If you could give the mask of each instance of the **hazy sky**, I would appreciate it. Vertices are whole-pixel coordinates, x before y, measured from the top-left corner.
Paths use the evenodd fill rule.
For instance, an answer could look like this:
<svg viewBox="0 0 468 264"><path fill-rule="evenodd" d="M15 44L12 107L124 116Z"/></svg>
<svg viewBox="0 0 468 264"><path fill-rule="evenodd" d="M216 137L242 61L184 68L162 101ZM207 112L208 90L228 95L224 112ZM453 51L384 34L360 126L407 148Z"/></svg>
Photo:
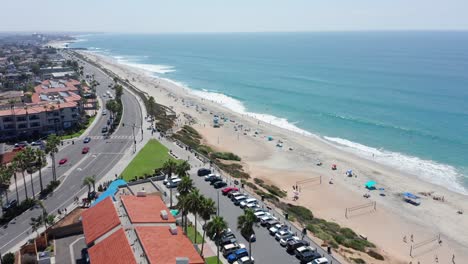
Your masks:
<svg viewBox="0 0 468 264"><path fill-rule="evenodd" d="M128 32L213 32L290 31L404 30L422 29L427 30L468 30L468 0L230 0L169 0L165 1L153 0L20 0L10 1L2 0L0 4L1 15L0 31L85 31Z"/></svg>

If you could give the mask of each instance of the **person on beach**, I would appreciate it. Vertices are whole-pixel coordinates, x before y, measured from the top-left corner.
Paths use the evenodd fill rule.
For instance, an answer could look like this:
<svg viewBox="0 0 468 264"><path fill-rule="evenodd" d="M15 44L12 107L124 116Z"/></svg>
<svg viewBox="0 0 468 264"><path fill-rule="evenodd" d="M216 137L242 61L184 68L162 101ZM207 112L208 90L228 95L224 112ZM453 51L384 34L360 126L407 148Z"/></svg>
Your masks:
<svg viewBox="0 0 468 264"><path fill-rule="evenodd" d="M406 243L407 243L407 239L406 234L403 238L403 242Z"/></svg>
<svg viewBox="0 0 468 264"><path fill-rule="evenodd" d="M414 243L413 235L412 233L410 237L412 243L413 241Z"/></svg>

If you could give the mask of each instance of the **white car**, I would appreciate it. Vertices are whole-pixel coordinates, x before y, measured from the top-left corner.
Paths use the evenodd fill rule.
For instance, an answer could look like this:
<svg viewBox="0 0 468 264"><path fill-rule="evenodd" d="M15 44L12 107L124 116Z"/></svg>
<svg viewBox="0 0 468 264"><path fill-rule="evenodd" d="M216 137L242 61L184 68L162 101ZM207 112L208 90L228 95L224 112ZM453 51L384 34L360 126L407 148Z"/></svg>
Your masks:
<svg viewBox="0 0 468 264"><path fill-rule="evenodd" d="M235 264L254 264L254 259L253 257L245 256L241 258L234 262L232 263Z"/></svg>
<svg viewBox="0 0 468 264"><path fill-rule="evenodd" d="M254 214L256 217L257 221L261 220L259 219L265 216L269 215L269 213L262 211L257 211L259 212L255 212Z"/></svg>
<svg viewBox="0 0 468 264"><path fill-rule="evenodd" d="M168 182L174 181L172 180L178 179L178 176L173 176L169 177L165 179L164 180L163 182L165 186Z"/></svg>
<svg viewBox="0 0 468 264"><path fill-rule="evenodd" d="M278 231L275 235L275 239L278 241L279 241L283 238L285 238L293 235L292 234L289 230L282 230Z"/></svg>
<svg viewBox="0 0 468 264"><path fill-rule="evenodd" d="M277 218L270 215L267 215L265 216L260 219L262 227L263 226L265 226L268 221L273 220L277 220Z"/></svg>
<svg viewBox="0 0 468 264"><path fill-rule="evenodd" d="M254 198L249 198L240 203L240 207L243 208L244 208L249 204L257 204L257 200Z"/></svg>
<svg viewBox="0 0 468 264"><path fill-rule="evenodd" d="M316 259L309 263L314 264L327 264L329 263L327 258L324 257Z"/></svg>
<svg viewBox="0 0 468 264"><path fill-rule="evenodd" d="M280 239L280 245L284 247L286 247L288 243L288 242L293 240L295 241L300 240L300 238L296 236L293 236L292 233L290 237L285 237Z"/></svg>
<svg viewBox="0 0 468 264"><path fill-rule="evenodd" d="M287 226L286 226L282 224L275 224L275 225L269 228L269 231L270 235L275 236L278 231L283 230L287 230Z"/></svg>
<svg viewBox="0 0 468 264"><path fill-rule="evenodd" d="M249 209L253 210L257 209L261 209L259 205L256 203L250 203L246 205L245 209Z"/></svg>

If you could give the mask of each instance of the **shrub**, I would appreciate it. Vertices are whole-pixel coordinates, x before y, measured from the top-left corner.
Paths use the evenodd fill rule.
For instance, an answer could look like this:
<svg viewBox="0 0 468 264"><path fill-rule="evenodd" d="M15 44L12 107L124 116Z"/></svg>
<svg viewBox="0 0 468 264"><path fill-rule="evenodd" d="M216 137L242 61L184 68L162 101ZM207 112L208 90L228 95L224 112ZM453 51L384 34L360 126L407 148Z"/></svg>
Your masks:
<svg viewBox="0 0 468 264"><path fill-rule="evenodd" d="M58 181L51 181L40 193L40 197L44 197L53 192L60 184L60 180L56 180Z"/></svg>
<svg viewBox="0 0 468 264"><path fill-rule="evenodd" d="M212 152L214 151L208 146L202 145L200 145L197 149L197 151L204 155L208 155Z"/></svg>
<svg viewBox="0 0 468 264"><path fill-rule="evenodd" d="M357 264L366 264L366 263L363 259L359 258L351 258L352 261Z"/></svg>
<svg viewBox="0 0 468 264"><path fill-rule="evenodd" d="M2 263L5 264L14 264L15 262L15 255L13 253L9 252L10 253L5 254L2 259Z"/></svg>
<svg viewBox="0 0 468 264"><path fill-rule="evenodd" d="M367 251L367 254L372 257L378 260L384 260L384 257L380 254L374 251L374 250L371 250Z"/></svg>
<svg viewBox="0 0 468 264"><path fill-rule="evenodd" d="M258 178L254 178L254 181L255 183L260 185L264 183L264 180Z"/></svg>
<svg viewBox="0 0 468 264"><path fill-rule="evenodd" d="M356 238L357 236L355 232L349 228L341 228L340 233L347 238Z"/></svg>
<svg viewBox="0 0 468 264"><path fill-rule="evenodd" d="M228 160L237 161L241 161L241 158L235 154L230 152L213 152L215 153L211 153L211 158L216 159Z"/></svg>
<svg viewBox="0 0 468 264"><path fill-rule="evenodd" d="M287 206L285 210L288 214L295 216L298 221L302 223L307 223L311 220L313 219L313 215L311 211L308 209L302 206L298 206L290 204L287 204Z"/></svg>

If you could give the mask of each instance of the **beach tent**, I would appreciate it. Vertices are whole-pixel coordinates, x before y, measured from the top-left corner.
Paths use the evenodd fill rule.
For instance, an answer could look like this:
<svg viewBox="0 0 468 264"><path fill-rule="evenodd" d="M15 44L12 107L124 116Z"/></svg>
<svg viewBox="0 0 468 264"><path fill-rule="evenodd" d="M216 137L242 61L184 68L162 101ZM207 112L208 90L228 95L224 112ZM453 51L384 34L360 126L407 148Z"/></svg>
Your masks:
<svg viewBox="0 0 468 264"><path fill-rule="evenodd" d="M93 206L95 205L109 196L115 201L114 195L118 190L119 186L126 185L127 183L125 180L121 179L117 179L110 184L105 192L104 192L93 202L91 206Z"/></svg>
<svg viewBox="0 0 468 264"><path fill-rule="evenodd" d="M346 173L347 176L352 176L353 174L352 170L347 170Z"/></svg>
<svg viewBox="0 0 468 264"><path fill-rule="evenodd" d="M273 139L273 137L271 136L269 136L267 137L268 141L272 141Z"/></svg>
<svg viewBox="0 0 468 264"><path fill-rule="evenodd" d="M374 181L370 181L366 182L365 186L367 189L372 190L376 188L375 185L376 187L376 182Z"/></svg>

